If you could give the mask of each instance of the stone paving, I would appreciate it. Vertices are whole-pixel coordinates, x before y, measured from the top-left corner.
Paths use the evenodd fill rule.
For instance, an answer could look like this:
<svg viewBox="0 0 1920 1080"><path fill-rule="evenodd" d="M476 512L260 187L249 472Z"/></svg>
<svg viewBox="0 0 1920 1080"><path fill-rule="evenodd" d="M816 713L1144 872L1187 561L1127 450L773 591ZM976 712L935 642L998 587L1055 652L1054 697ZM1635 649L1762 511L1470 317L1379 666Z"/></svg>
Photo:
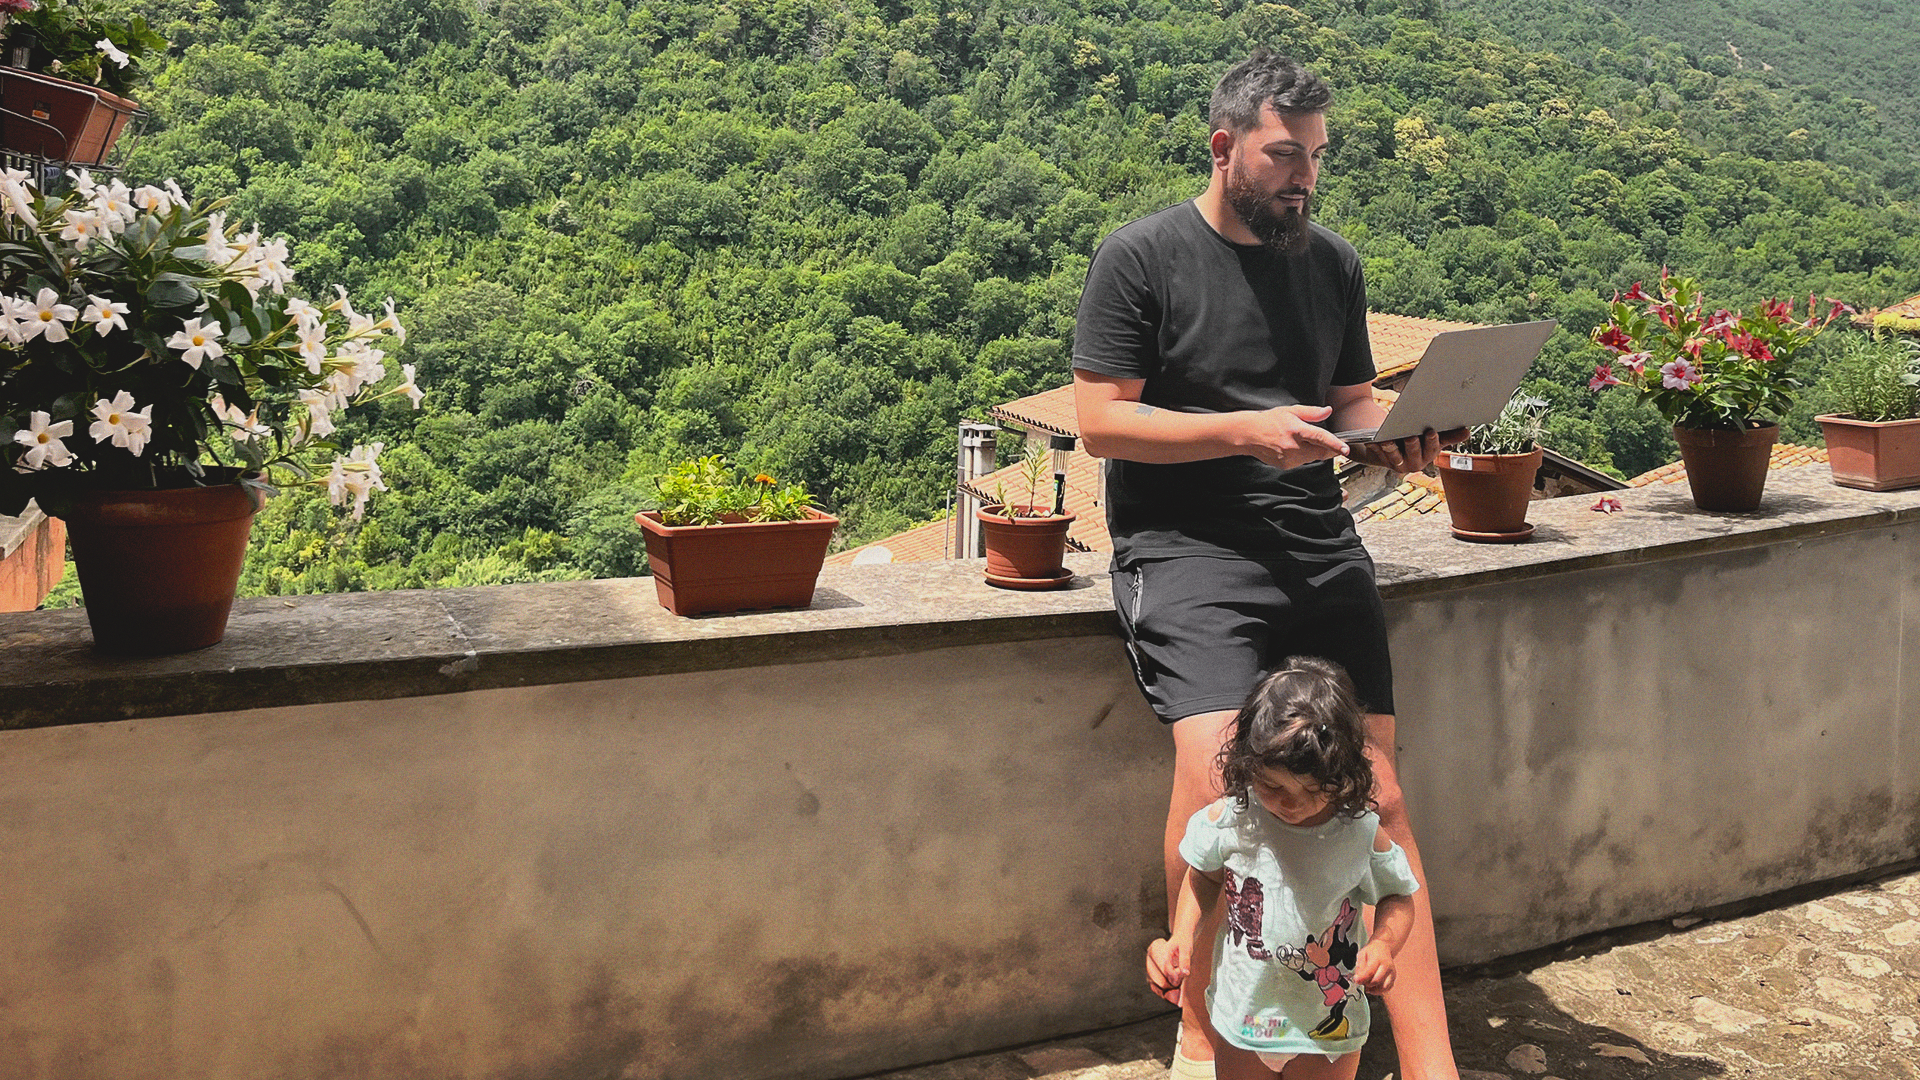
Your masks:
<svg viewBox="0 0 1920 1080"><path fill-rule="evenodd" d="M1671 927L1637 928L1584 943L1510 974L1449 978L1448 1005L1463 1080L1698 1080L1715 1077L1779 1080L1920 1080L1920 872L1907 872L1803 902L1722 921L1675 920ZM885 1074L884 1080L1156 1080L1166 1076L1175 1025L1171 1015L1054 1043ZM1367 1047L1360 1080L1391 1080L1397 1071L1390 1040L1382 1031Z"/></svg>

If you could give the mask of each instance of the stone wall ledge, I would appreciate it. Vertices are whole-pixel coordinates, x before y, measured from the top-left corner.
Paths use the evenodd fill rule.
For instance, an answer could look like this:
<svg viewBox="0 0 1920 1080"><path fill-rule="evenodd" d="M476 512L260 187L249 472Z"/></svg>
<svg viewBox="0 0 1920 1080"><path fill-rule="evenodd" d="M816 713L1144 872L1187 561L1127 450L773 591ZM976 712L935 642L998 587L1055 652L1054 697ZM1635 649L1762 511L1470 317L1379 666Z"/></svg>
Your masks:
<svg viewBox="0 0 1920 1080"><path fill-rule="evenodd" d="M475 690L901 654L956 645L1115 634L1105 555L1071 555L1072 587L1051 592L1009 592L983 584L978 561L829 568L809 610L677 618L658 606L650 578L448 589L241 599L236 605L225 642L199 652L146 660L95 656L83 612L75 610L0 615L0 730L356 700L380 700ZM1526 545L1479 545L1452 539L1444 513L1362 526L1389 601L1596 568L1680 559L1920 521L1920 491L1874 493L1835 487L1824 466L1775 471L1759 512L1709 515L1693 508L1685 483L1618 492L1621 512L1600 513L1589 495L1535 502L1529 514L1537 532Z"/></svg>

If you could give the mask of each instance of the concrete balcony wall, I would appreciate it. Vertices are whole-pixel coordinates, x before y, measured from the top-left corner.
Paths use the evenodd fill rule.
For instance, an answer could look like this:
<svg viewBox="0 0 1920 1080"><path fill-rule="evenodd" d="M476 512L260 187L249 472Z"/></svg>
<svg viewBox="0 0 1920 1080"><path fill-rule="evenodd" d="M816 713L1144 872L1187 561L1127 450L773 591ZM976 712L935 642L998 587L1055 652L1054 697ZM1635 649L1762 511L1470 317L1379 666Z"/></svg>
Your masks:
<svg viewBox="0 0 1920 1080"><path fill-rule="evenodd" d="M843 1077L1137 1018L1163 1007L1140 986L1140 949L1164 921L1158 839L1171 753L1140 701L1117 640L1100 557L1079 556L1080 588L1041 596L987 591L966 563L830 571L811 611L677 621L656 607L647 580L244 601L222 646L185 657L125 663L92 658L79 612L0 618L0 878L0 1077ZM1432 877L1445 958L1458 964L1914 858L1920 831L1911 764L1920 567L1911 539L1920 495L1843 492L1819 477L1775 477L1767 511L1747 518L1697 515L1674 490L1624 493L1625 514L1536 503L1534 544L1495 550L1450 541L1441 522L1394 523L1370 533L1394 624L1404 775Z"/></svg>

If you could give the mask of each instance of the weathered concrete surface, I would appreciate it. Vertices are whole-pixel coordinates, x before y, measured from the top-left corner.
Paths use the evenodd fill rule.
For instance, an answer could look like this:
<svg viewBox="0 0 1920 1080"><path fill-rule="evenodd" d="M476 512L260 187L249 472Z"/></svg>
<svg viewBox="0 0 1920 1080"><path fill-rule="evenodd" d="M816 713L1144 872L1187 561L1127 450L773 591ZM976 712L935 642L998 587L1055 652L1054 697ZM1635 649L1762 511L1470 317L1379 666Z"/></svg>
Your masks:
<svg viewBox="0 0 1920 1080"><path fill-rule="evenodd" d="M1911 873L1743 918L1692 924L1690 929L1644 927L1582 943L1565 954L1504 975L1448 976L1447 999L1457 1055L1464 1080L1703 1080L1718 1076L1775 1080L1920 1080L1920 874ZM1166 1076L1175 1022L1169 1015L1125 1027L999 1053L885 1074L880 1080L1158 1080ZM1389 1032L1367 1045L1360 1080L1381 1080L1398 1074Z"/></svg>
<svg viewBox="0 0 1920 1080"><path fill-rule="evenodd" d="M631 1078L804 1077L924 1060L1152 1015L1158 1005L1126 963L1165 916L1158 852L1170 751L1110 637L920 651L910 661L841 661L369 702L0 731L0 1079L133 1078Z"/></svg>

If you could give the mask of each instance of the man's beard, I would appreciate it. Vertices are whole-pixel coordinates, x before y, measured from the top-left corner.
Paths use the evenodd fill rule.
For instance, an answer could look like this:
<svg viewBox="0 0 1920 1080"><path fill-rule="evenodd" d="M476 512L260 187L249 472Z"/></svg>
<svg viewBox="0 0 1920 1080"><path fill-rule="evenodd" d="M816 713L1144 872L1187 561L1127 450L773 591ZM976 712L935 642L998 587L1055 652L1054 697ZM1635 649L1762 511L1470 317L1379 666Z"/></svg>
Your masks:
<svg viewBox="0 0 1920 1080"><path fill-rule="evenodd" d="M1226 191L1229 204L1241 221L1260 242L1276 253L1287 255L1298 254L1306 249L1310 235L1309 223L1311 206L1311 195L1302 190L1269 193L1261 189L1240 170L1234 170L1228 177ZM1273 199L1282 194L1299 194L1305 196L1300 210L1276 210Z"/></svg>

